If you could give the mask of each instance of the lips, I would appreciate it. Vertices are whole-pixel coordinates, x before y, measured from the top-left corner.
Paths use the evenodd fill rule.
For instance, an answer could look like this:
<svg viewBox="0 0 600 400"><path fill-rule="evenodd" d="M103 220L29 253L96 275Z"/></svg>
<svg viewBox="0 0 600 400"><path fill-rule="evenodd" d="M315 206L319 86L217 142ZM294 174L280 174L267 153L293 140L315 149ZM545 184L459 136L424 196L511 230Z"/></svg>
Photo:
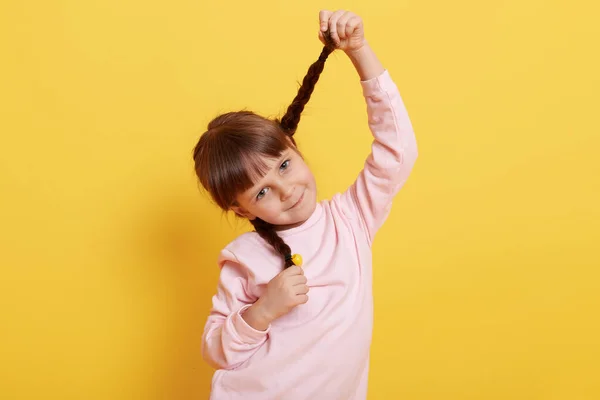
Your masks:
<svg viewBox="0 0 600 400"><path fill-rule="evenodd" d="M290 209L292 209L298 206L302 201L304 199L305 191L303 193L295 204L290 207Z"/></svg>

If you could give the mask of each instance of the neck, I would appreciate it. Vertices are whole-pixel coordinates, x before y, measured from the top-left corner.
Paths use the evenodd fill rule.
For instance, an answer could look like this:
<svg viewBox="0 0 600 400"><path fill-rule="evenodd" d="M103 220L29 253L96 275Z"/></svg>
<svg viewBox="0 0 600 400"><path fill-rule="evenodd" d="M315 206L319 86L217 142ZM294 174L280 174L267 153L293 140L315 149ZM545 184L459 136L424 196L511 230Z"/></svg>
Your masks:
<svg viewBox="0 0 600 400"><path fill-rule="evenodd" d="M308 220L304 220L293 224L283 225L275 225L274 228L277 231L285 231L300 226L306 222Z"/></svg>

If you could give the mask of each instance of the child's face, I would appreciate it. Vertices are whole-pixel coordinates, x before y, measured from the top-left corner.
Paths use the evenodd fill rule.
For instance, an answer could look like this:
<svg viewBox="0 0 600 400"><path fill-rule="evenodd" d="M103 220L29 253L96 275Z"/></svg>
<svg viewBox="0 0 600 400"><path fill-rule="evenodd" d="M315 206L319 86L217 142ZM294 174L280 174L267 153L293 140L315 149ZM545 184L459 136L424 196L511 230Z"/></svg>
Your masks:
<svg viewBox="0 0 600 400"><path fill-rule="evenodd" d="M251 188L237 197L237 205L231 208L239 215L251 219L257 217L282 229L292 228L306 221L312 214L316 206L316 184L313 174L300 155L292 148L287 148L278 160L264 160L269 167L269 172Z"/></svg>

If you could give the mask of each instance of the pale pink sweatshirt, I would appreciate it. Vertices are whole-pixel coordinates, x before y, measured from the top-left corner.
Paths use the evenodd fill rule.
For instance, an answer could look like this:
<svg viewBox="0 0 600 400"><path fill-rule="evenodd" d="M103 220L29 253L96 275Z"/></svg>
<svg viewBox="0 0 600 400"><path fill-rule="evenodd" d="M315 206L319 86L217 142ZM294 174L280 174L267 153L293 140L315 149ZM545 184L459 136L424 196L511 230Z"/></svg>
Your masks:
<svg viewBox="0 0 600 400"><path fill-rule="evenodd" d="M361 82L367 106L369 126L374 137L372 150L355 182L344 192L319 203L311 217L302 225L279 233L294 252L303 256L303 266L310 290L309 301L274 321L266 331L255 330L246 323L240 314L261 296L270 280L283 270L282 259L255 231L243 234L224 248L219 256L220 276L217 293L213 298L213 307L204 330L202 352L206 361L217 369L212 380L211 399L259 400L310 400L366 399L373 317L371 244L376 233L390 212L393 198L408 178L417 157L417 146L411 122L397 88L386 69L379 77Z"/></svg>

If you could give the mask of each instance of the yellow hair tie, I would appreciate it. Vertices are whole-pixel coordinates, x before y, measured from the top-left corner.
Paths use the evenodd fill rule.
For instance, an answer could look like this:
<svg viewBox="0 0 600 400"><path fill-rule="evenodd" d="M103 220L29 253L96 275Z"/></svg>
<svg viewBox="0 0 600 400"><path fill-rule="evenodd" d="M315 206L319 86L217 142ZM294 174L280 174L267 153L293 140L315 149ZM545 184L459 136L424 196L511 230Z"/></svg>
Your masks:
<svg viewBox="0 0 600 400"><path fill-rule="evenodd" d="M297 254L293 254L295 255L288 255L286 258L286 260L291 260L294 265L298 266L302 266L303 261L301 255Z"/></svg>

